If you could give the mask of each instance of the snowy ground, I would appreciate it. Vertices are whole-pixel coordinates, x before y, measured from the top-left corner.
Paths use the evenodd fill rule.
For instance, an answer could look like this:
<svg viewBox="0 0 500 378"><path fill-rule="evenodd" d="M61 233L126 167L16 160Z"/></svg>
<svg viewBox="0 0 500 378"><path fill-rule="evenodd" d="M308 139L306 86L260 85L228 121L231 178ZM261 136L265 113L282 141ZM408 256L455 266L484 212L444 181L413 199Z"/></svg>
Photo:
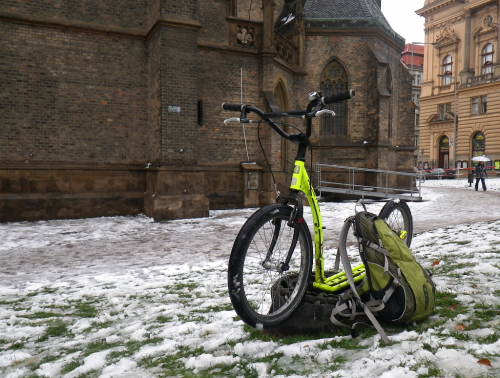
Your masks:
<svg viewBox="0 0 500 378"><path fill-rule="evenodd" d="M239 229L252 210L213 211L209 218L155 223L145 216L0 224L2 264L0 268L0 377L201 377L206 376L241 377L326 377L353 378L500 377L500 278L500 179L488 179L488 191L475 192L465 180L426 181L423 185L423 202L410 204L414 219L415 233L412 248L419 261L432 270L440 293L435 315L415 327L388 327L392 345L385 346L376 333L368 329L356 339L343 335L324 335L320 338L303 337L279 338L253 331L236 318L226 291L226 266L232 243ZM354 203L323 203L326 249L330 252L336 247L335 240L344 219L353 213ZM384 203L373 203L368 209L377 213Z"/></svg>

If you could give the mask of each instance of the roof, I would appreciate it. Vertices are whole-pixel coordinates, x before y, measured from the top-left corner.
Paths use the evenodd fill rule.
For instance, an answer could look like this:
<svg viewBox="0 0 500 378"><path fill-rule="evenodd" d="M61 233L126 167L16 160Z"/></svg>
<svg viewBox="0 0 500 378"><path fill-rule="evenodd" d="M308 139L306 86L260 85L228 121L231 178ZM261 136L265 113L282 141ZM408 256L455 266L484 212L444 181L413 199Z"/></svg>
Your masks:
<svg viewBox="0 0 500 378"><path fill-rule="evenodd" d="M319 19L323 20L328 19L376 19L388 26L390 26L382 13L381 9L377 5L374 0L306 0L304 7L304 17L306 20Z"/></svg>
<svg viewBox="0 0 500 378"><path fill-rule="evenodd" d="M405 44L405 48L402 52L402 54L408 53L419 54L421 55L424 54L424 46L420 44L415 44L407 43L409 44Z"/></svg>
<svg viewBox="0 0 500 378"><path fill-rule="evenodd" d="M394 32L390 25L384 16L376 0L303 0L303 10L302 17L307 27L313 28L338 29L377 28L382 30L393 38L399 43L404 44L404 39ZM275 29L281 33L283 33L292 28L296 16L298 0L285 0L282 11L275 24Z"/></svg>

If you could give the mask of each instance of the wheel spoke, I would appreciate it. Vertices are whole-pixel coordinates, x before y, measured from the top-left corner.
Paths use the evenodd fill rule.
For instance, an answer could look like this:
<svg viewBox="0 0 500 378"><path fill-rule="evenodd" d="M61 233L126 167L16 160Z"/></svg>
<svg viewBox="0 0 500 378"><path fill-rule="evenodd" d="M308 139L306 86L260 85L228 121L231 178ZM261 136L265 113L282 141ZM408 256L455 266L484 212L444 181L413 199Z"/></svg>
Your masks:
<svg viewBox="0 0 500 378"><path fill-rule="evenodd" d="M389 201L383 208L379 214L380 218L384 219L389 226L394 230L399 233L402 231L406 232L404 239L405 242L409 247L411 244L413 229L413 224L411 212L408 206L404 201L397 202Z"/></svg>
<svg viewBox="0 0 500 378"><path fill-rule="evenodd" d="M286 260L291 247L295 229L288 226L288 221L292 208L281 205L271 205L266 208L261 209L262 214L257 214L253 216L249 225L245 224L236 241L231 254L231 260L236 259L236 263L233 271L229 271L229 284L230 294L233 293L234 284L232 277L239 276L238 282L241 286L241 294L230 297L234 307L240 317L251 325L260 324L277 324L286 320L301 299L307 285L311 267L312 249L309 231L305 224L300 226L298 240L292 254L288 270L282 272L282 265ZM243 234L244 236L239 242L238 239ZM234 265L230 262L230 267Z"/></svg>

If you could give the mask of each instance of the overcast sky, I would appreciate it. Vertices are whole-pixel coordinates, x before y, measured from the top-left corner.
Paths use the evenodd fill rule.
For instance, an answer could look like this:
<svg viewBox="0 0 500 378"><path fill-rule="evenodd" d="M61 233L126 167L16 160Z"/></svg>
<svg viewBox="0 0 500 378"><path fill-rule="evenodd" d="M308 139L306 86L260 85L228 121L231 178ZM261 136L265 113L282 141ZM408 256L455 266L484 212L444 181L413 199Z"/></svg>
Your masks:
<svg viewBox="0 0 500 378"><path fill-rule="evenodd" d="M395 32L402 36L406 41L406 43L419 42L425 42L424 25L424 18L415 13L416 10L423 8L424 0L382 0L382 12Z"/></svg>

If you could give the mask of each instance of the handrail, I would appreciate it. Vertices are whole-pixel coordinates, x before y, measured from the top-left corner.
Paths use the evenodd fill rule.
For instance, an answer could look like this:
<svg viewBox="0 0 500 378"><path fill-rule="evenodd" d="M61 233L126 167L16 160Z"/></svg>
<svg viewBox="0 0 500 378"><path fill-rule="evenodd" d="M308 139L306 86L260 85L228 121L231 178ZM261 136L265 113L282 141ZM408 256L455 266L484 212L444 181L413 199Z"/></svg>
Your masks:
<svg viewBox="0 0 500 378"><path fill-rule="evenodd" d="M412 173L375 169L323 164L316 164L315 169L318 179L316 188L321 198L322 192L339 193L358 195L362 197L367 196L373 197L403 199L413 201L421 201L421 180L418 178L422 175L421 171ZM328 172L346 175L348 176L348 182L344 182L336 181L331 179L332 175L328 178ZM377 175L375 179L371 181L372 185L365 183L365 173L373 173ZM399 183L399 187L395 186Z"/></svg>

